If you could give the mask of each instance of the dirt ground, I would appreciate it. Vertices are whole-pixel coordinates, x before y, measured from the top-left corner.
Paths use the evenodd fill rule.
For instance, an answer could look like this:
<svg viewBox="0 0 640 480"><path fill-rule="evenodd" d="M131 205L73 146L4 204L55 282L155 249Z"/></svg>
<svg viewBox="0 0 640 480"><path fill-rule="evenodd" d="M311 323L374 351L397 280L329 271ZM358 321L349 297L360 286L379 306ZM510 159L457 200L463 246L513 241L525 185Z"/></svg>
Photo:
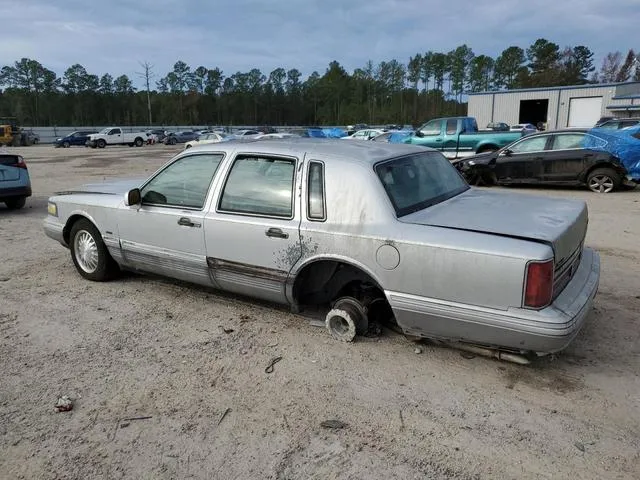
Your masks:
<svg viewBox="0 0 640 480"><path fill-rule="evenodd" d="M48 195L67 188L112 177L150 174L179 149L159 145L140 148L114 147L103 150L41 146L20 149L28 163L35 193L22 211L10 212L0 206L0 471L1 479L391 479L523 479L527 478L640 479L640 189L601 196L586 191L526 189L528 193L586 199L591 212L587 243L602 254L601 286L592 315L574 343L562 354L525 367L479 357L471 358L455 350L425 344L420 355L405 337L392 333L346 345L330 339L325 330L283 310L168 280L131 275L109 283L90 283L76 274L68 250L44 236L41 225ZM62 394L73 398L74 410L56 414L53 406ZM321 428L323 420L339 420L348 424L342 429ZM270 375L264 370L274 356L283 357Z"/></svg>

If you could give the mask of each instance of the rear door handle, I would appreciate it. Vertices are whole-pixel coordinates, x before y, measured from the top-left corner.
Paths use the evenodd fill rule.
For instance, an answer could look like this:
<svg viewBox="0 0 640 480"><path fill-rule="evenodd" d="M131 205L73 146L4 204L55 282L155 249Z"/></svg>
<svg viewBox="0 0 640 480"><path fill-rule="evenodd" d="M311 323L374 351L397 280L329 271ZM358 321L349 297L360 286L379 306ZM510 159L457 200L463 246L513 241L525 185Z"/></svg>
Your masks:
<svg viewBox="0 0 640 480"><path fill-rule="evenodd" d="M288 234L284 232L279 228L270 228L264 233L269 237L286 239L290 236Z"/></svg>
<svg viewBox="0 0 640 480"><path fill-rule="evenodd" d="M182 217L177 221L178 225L183 226L192 227L196 227L200 228L201 224L193 222L188 218L186 217Z"/></svg>

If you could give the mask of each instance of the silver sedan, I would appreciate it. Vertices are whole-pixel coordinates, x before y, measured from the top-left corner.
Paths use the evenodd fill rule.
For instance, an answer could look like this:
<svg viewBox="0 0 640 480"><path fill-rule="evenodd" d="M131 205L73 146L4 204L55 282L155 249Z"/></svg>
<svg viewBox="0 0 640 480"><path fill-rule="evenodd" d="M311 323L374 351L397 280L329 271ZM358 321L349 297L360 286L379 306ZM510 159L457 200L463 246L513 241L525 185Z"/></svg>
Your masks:
<svg viewBox="0 0 640 480"><path fill-rule="evenodd" d="M324 309L327 329L337 339L349 341L378 322L393 321L408 335L436 339L468 349L522 361L527 353L546 354L564 349L581 328L589 312L599 284L599 255L584 244L588 220L586 203L470 188L449 161L439 152L411 145L317 139L275 139L245 143L228 142L194 147L177 155L149 178L90 185L51 197L43 227L47 235L69 248L79 275L96 282L114 278L121 269L159 274L289 306L295 312Z"/></svg>

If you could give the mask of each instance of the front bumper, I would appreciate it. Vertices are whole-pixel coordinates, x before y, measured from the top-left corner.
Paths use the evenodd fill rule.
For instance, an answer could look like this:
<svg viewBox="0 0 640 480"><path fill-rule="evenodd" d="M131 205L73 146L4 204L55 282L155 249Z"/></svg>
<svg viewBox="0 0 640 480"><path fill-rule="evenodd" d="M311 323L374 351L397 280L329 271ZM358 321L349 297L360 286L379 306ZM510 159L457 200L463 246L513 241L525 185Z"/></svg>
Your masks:
<svg viewBox="0 0 640 480"><path fill-rule="evenodd" d="M520 308L512 308L501 310L454 303L394 292L385 292L396 317L397 322L407 334L476 344L512 350L547 354L561 351L569 345L581 329L592 307L593 301L598 289L600 273L600 259L598 253L589 248L584 248L579 266L573 277L562 292L550 306L538 311Z"/></svg>
<svg viewBox="0 0 640 480"><path fill-rule="evenodd" d="M63 233L64 229L64 225L58 221L57 217L47 216L43 222L43 228L46 235L50 238L57 241L63 245L63 246L68 247L67 243L65 242Z"/></svg>

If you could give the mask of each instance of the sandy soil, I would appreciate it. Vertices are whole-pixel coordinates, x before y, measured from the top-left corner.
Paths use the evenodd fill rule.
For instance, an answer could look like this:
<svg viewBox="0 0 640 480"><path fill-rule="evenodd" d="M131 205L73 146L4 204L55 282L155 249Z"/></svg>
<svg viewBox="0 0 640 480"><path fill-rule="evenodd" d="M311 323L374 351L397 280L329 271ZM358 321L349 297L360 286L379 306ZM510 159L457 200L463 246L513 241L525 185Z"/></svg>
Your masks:
<svg viewBox="0 0 640 480"><path fill-rule="evenodd" d="M602 257L601 289L586 327L565 353L527 367L481 358L465 358L459 351L427 345L419 356L410 341L394 333L349 344L332 341L325 331L288 312L188 285L133 275L105 284L86 282L76 273L67 250L44 236L41 226L49 193L104 178L151 173L178 149L162 146L97 150L42 147L21 148L31 171L34 194L22 212L0 211L0 478L38 479L200 478L207 479L331 479L518 478L640 479L640 189L602 196L587 191L526 189L528 193L586 199L591 207L588 244L598 249ZM56 413L53 406L62 394L73 398L75 406L71 412ZM331 418L347 423L344 429L323 429L320 424ZM264 370L274 356L283 356L270 375Z"/></svg>

